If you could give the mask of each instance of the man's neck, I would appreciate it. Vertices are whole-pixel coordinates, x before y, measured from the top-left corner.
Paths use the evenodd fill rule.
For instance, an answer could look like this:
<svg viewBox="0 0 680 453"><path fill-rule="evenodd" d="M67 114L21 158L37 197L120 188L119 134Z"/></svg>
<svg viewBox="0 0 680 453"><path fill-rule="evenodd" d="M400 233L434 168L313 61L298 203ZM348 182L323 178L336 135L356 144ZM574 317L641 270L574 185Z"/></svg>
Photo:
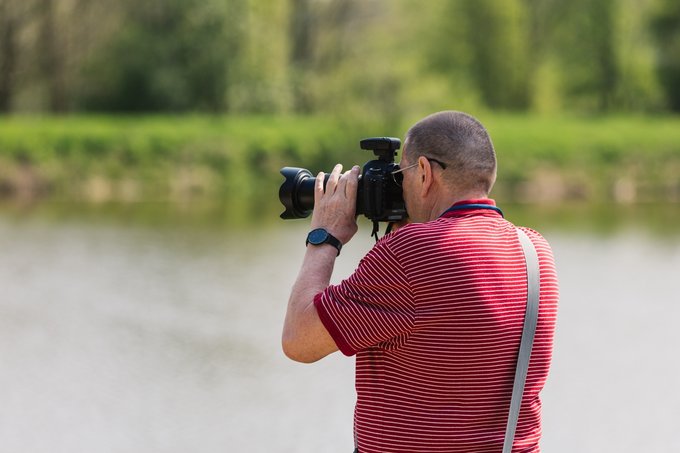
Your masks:
<svg viewBox="0 0 680 453"><path fill-rule="evenodd" d="M443 194L443 196L437 198L433 204L428 219L428 221L434 220L438 218L448 209L456 203L467 200L478 199L484 199L488 198L488 194L477 192L466 192L468 193L450 194Z"/></svg>

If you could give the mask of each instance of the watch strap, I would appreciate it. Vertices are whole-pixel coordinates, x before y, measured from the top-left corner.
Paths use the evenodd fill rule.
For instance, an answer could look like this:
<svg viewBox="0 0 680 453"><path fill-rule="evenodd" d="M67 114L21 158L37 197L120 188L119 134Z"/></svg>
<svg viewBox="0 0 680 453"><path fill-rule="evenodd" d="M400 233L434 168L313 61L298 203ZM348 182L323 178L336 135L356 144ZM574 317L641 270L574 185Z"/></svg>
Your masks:
<svg viewBox="0 0 680 453"><path fill-rule="evenodd" d="M337 255L338 257L342 248L342 242L326 230L321 228L326 234L326 236L323 242L317 243L313 243L309 241L309 233L306 240L306 246L310 244L315 245L329 244L333 246L337 249Z"/></svg>

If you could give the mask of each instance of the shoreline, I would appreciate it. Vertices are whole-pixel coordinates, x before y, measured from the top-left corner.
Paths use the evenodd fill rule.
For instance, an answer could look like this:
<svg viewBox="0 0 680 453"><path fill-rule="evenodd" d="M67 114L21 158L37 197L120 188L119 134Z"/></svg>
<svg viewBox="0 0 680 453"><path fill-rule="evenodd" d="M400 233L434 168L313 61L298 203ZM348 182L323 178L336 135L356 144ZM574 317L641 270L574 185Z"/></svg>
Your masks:
<svg viewBox="0 0 680 453"><path fill-rule="evenodd" d="M357 120L350 124L331 117L219 116L158 116L128 116L0 117L0 200L26 202L57 200L95 203L161 201L178 202L267 199L277 192L282 179L278 170L284 166L299 166L313 171L329 170L336 161L348 166L368 160L373 156L357 148L359 138L374 135L403 135L402 128ZM534 115L479 114L481 121L487 124L498 154L499 174L494 192L497 198L519 203L602 202L629 204L644 202L680 202L680 117L668 116L543 117Z"/></svg>

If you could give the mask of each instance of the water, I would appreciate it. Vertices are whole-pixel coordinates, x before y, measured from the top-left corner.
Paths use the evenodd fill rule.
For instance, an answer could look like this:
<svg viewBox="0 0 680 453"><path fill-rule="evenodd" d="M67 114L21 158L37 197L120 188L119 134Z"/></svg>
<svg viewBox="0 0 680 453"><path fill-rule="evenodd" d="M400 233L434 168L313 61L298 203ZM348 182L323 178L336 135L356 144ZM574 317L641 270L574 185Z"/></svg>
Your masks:
<svg viewBox="0 0 680 453"><path fill-rule="evenodd" d="M0 452L278 452L350 452L352 447L353 361L337 353L313 365L300 365L285 359L280 351L279 337L287 296L303 254L308 221L229 226L219 222L143 221L118 215L103 220L89 216L18 215L2 211L0 219ZM542 226L554 248L561 280L561 303L553 365L544 396L543 452L679 452L680 401L678 357L680 308L677 284L680 273L680 234L653 234L654 228L625 225L613 229ZM365 224L343 252L335 268L334 282L349 274L371 244Z"/></svg>

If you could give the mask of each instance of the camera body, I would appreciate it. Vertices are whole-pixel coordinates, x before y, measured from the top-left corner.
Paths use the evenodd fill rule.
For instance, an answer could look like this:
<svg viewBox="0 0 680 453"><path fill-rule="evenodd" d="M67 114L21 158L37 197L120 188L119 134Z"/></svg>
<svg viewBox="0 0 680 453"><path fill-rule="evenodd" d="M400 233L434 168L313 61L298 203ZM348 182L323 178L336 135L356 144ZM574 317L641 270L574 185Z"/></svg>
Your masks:
<svg viewBox="0 0 680 453"><path fill-rule="evenodd" d="M360 148L367 150L372 150L377 159L371 160L364 164L359 180L357 194L356 215L363 215L374 222L393 222L401 220L407 217L401 186L402 175L392 173L400 168L395 162L395 156L402 143L398 138L386 137L373 137L360 140ZM306 169L291 167L284 167L281 172L285 179L279 190L279 199L286 209L279 217L286 219L304 218L310 215L314 206L314 189L315 177ZM325 173L324 187L330 175Z"/></svg>

